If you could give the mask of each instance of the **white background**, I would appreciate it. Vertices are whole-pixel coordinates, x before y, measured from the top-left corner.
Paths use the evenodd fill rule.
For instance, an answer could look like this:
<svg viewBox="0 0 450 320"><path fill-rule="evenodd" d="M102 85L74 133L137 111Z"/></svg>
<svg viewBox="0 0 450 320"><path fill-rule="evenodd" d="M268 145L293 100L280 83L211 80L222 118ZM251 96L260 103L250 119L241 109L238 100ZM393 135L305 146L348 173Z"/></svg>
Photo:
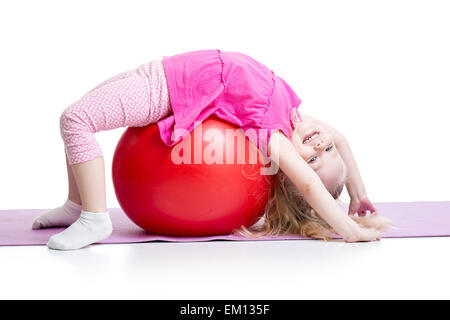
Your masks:
<svg viewBox="0 0 450 320"><path fill-rule="evenodd" d="M0 2L0 98L0 153L0 209L25 208L48 208L62 204L67 195L67 187L63 145L59 130L59 118L62 111L96 85L111 76L156 58L192 50L215 48L244 52L265 64L286 80L303 100L301 111L328 122L347 135L357 160L370 198L374 201L402 201L449 200L450 162L449 140L450 90L450 7L446 1L218 1L211 0L199 1L18 1ZM107 207L118 207L110 175L112 156L117 142L124 129L120 128L96 134L105 155L107 171Z"/></svg>
<svg viewBox="0 0 450 320"><path fill-rule="evenodd" d="M0 1L0 209L51 208L62 204L68 195L63 146L59 131L59 118L62 111L96 85L111 76L162 56L203 49L216 49L244 52L265 64L286 80L303 100L301 111L328 122L347 135L357 160L370 198L374 201L429 201L449 200L450 163L449 138L450 94L450 4L446 1L329 1L171 0L149 1L24 1ZM204 299L299 298L448 298L449 277L448 238L420 239L384 239L380 242L352 244L308 241L239 242L191 244L154 243L130 245L99 245L72 252L54 252L44 247L0 247L0 298L200 298ZM124 128L96 134L104 152L107 169L107 207L117 207L110 172L114 148Z"/></svg>

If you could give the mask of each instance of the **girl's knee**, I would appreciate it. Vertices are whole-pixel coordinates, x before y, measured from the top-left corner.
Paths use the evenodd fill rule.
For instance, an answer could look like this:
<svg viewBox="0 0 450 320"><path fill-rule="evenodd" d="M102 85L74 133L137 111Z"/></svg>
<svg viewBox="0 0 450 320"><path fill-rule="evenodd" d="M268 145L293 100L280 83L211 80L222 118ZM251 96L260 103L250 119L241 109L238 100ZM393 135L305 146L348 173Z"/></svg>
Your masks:
<svg viewBox="0 0 450 320"><path fill-rule="evenodd" d="M86 117L85 113L81 110L76 105L72 105L63 111L60 116L60 130L64 139L70 132L72 134L78 132L93 132L91 129Z"/></svg>
<svg viewBox="0 0 450 320"><path fill-rule="evenodd" d="M67 108L61 113L60 118L60 122L59 120L61 132L65 131L66 130L70 127L74 125L73 124L75 118L73 114L73 112L70 107L68 108Z"/></svg>

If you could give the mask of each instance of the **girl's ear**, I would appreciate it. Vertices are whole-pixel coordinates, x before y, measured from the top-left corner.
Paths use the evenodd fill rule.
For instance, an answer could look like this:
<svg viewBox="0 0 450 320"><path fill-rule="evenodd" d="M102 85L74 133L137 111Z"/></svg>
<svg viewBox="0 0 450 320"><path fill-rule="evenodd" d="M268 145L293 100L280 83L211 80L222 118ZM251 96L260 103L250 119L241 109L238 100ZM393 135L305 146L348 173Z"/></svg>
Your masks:
<svg viewBox="0 0 450 320"><path fill-rule="evenodd" d="M294 128L301 122L301 118L299 113L298 108L292 108L290 116L290 120L292 125Z"/></svg>

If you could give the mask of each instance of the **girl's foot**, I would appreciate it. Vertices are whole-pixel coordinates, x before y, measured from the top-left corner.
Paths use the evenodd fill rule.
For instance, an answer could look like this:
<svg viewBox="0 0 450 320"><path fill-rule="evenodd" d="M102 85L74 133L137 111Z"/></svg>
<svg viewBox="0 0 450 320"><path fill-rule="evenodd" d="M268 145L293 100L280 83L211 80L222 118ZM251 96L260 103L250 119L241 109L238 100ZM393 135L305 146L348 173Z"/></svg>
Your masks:
<svg viewBox="0 0 450 320"><path fill-rule="evenodd" d="M82 211L80 216L76 222L75 222L62 232L52 236L46 245L51 249L60 250L75 250L100 241L108 237L112 232L112 224L108 212L100 213L95 213L86 211Z"/></svg>
<svg viewBox="0 0 450 320"><path fill-rule="evenodd" d="M34 220L32 225L32 229L36 229L56 227L66 227L70 225L76 221L80 216L82 210L82 206L71 201L72 200L67 199L63 206L61 206L43 213Z"/></svg>

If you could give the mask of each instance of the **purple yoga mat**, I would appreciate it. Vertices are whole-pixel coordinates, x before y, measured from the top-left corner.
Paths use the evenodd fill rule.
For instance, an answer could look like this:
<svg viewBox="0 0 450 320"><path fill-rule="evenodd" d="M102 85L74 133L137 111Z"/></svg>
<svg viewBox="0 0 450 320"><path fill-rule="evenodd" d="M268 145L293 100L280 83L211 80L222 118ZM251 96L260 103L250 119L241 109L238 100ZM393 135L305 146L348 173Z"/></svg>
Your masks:
<svg viewBox="0 0 450 320"><path fill-rule="evenodd" d="M443 202L406 202L374 203L379 213L391 219L395 223L395 227L385 233L383 238L424 237L450 236L450 201ZM128 219L121 209L117 208L109 209L114 229L112 235L100 243L134 243L154 241L189 242L219 240L249 241L254 240L295 240L308 239L296 236L261 237L253 239L232 235L223 235L203 237L178 237L150 234L141 229ZM45 245L50 236L63 230L62 228L31 230L32 220L47 209L17 209L15 210L0 210L0 246L27 245Z"/></svg>

